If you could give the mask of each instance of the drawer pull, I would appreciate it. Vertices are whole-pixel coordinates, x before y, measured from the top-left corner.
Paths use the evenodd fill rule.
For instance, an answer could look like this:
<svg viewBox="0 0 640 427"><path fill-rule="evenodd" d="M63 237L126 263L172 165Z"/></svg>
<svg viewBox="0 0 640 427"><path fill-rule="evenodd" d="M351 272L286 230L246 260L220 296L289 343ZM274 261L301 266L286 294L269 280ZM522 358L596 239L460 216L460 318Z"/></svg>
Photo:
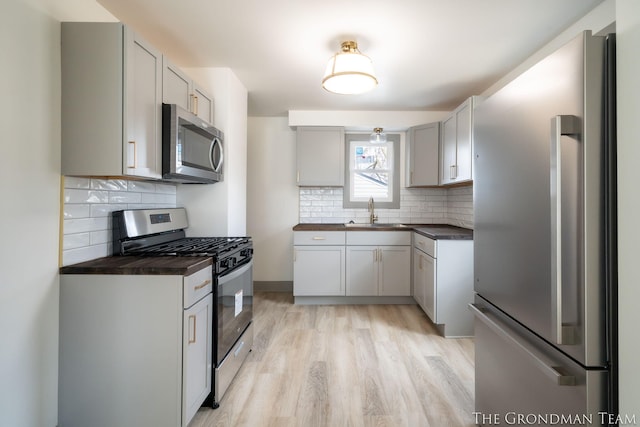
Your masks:
<svg viewBox="0 0 640 427"><path fill-rule="evenodd" d="M316 240L326 240L326 238L321 236L315 236L311 239Z"/></svg>
<svg viewBox="0 0 640 427"><path fill-rule="evenodd" d="M196 291L201 289L205 287L210 284L211 284L211 280L207 279L201 284L194 287L195 292Z"/></svg>
<svg viewBox="0 0 640 427"><path fill-rule="evenodd" d="M193 319L193 333L192 338L190 335L189 337L188 344L191 344L196 343L196 316L194 315L190 315L189 318L189 324L191 324L191 320Z"/></svg>

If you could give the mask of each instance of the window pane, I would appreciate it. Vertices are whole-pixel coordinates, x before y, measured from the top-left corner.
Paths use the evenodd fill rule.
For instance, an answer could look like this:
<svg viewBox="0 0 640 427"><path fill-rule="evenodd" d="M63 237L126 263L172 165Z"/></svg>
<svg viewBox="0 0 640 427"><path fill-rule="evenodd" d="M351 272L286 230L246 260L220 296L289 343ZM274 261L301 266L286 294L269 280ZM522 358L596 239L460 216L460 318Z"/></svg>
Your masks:
<svg viewBox="0 0 640 427"><path fill-rule="evenodd" d="M382 146L362 145L356 144L354 147L354 167L356 170L377 169L382 169L389 170L388 148L386 144Z"/></svg>
<svg viewBox="0 0 640 427"><path fill-rule="evenodd" d="M390 199L389 178L389 173L359 172L353 173L353 187L352 200L368 200L370 196L377 200L381 201Z"/></svg>

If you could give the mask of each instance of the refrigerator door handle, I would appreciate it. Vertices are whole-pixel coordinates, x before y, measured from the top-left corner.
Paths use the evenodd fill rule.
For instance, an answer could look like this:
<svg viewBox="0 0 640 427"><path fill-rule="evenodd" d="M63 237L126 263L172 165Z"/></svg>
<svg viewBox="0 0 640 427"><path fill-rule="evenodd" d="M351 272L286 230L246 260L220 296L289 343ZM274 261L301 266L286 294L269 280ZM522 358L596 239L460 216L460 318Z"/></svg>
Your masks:
<svg viewBox="0 0 640 427"><path fill-rule="evenodd" d="M580 121L578 117L570 115L559 115L551 119L550 195L551 215L551 311L552 338L558 345L572 345L577 343L575 330L573 326L563 324L562 299L563 293L562 246L563 235L562 222L562 168L563 167L561 136L571 136L577 139L581 132Z"/></svg>
<svg viewBox="0 0 640 427"><path fill-rule="evenodd" d="M469 304L468 307L473 313L477 319L481 321L492 330L508 342L514 346L530 359L536 367L559 386L576 386L576 380L575 376L562 373L562 368L551 365L546 358L536 350L522 341L499 325L500 320L491 318L495 316L491 316L485 308L475 304Z"/></svg>

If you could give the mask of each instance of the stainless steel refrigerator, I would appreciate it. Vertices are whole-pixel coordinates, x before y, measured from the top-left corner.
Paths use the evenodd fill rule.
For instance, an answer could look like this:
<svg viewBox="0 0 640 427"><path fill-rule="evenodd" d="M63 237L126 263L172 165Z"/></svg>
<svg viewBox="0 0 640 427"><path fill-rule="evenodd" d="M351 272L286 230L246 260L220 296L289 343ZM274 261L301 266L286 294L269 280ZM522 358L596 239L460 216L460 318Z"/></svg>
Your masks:
<svg viewBox="0 0 640 427"><path fill-rule="evenodd" d="M474 112L474 274L475 302L469 307L475 313L476 371L476 424L549 425L606 425L617 416L616 328L615 117L615 36L597 37L586 31L538 63L481 103Z"/></svg>

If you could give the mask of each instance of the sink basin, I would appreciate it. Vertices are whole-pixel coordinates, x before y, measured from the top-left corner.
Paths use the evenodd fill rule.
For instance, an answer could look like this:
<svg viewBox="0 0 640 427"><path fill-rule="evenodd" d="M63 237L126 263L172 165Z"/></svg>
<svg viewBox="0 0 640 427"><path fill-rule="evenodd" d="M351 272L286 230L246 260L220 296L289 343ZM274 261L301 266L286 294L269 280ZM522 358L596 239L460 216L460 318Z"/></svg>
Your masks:
<svg viewBox="0 0 640 427"><path fill-rule="evenodd" d="M407 227L403 224L397 223L375 223L371 224L367 223L347 223L344 225L348 228L398 228Z"/></svg>

